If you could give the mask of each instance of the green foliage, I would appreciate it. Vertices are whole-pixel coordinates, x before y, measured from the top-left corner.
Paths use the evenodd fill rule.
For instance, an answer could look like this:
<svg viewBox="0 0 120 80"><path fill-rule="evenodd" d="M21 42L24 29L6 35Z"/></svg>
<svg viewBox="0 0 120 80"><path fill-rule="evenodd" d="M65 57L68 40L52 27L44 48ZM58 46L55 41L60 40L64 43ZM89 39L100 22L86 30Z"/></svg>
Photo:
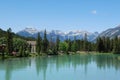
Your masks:
<svg viewBox="0 0 120 80"><path fill-rule="evenodd" d="M0 30L0 38L3 37L7 36L6 35L6 31L3 31L1 28Z"/></svg>
<svg viewBox="0 0 120 80"><path fill-rule="evenodd" d="M75 52L77 51L77 45L76 38L75 36L74 41L71 48L72 51Z"/></svg>
<svg viewBox="0 0 120 80"><path fill-rule="evenodd" d="M79 40L75 37L73 41L72 42L69 38L69 40L66 40L62 42L60 42L59 37L60 36L57 36L56 40L53 40L51 35L51 38L49 42L47 38L47 33L45 29L44 34L44 38L42 39L40 35L40 34L39 32L36 40L36 52L40 55L41 51L43 53L48 53L48 55L57 55L60 51L64 51L62 52L67 53L81 51L96 51L104 53L112 52L115 53L120 54L120 38L116 37L112 39L111 39L107 37L98 37L95 43L93 42L89 42L87 39L87 34L85 34L85 36L83 40ZM6 31L8 32L2 31L0 28L0 33L3 33L0 36L0 45L5 44L6 44L6 48L5 52L6 52L10 53L7 55L11 55L11 54L13 51L18 53L17 55L22 57L27 56L28 56L31 51L31 46L32 48L31 44L27 44L27 40L33 40L29 38L24 38L14 34L10 28ZM42 54L45 55L47 54Z"/></svg>
<svg viewBox="0 0 120 80"><path fill-rule="evenodd" d="M38 35L36 43L36 49L38 54L40 55L41 50L42 38L40 37L40 33L38 33Z"/></svg>
<svg viewBox="0 0 120 80"><path fill-rule="evenodd" d="M60 39L59 41L59 37L58 35L54 43L53 39L51 35L50 39L49 44L48 50L49 48L48 53L50 55L58 55L59 47Z"/></svg>
<svg viewBox="0 0 120 80"><path fill-rule="evenodd" d="M42 42L42 51L43 53L47 53L48 49L49 43L47 39L47 33L45 29L44 34L44 38Z"/></svg>
<svg viewBox="0 0 120 80"><path fill-rule="evenodd" d="M104 52L104 44L102 38L99 37L97 40L97 51L102 52Z"/></svg>
<svg viewBox="0 0 120 80"><path fill-rule="evenodd" d="M9 55L11 55L11 54L13 50L13 39L12 30L9 28L7 31L7 37L6 35L7 43L7 50Z"/></svg>
<svg viewBox="0 0 120 80"><path fill-rule="evenodd" d="M21 46L23 46L27 45L27 41L19 38L13 38L13 47L14 51L18 52Z"/></svg>
<svg viewBox="0 0 120 80"><path fill-rule="evenodd" d="M35 40L35 38L30 37L26 37L20 36L12 32L11 33L14 38L20 38L28 41L33 40ZM8 32L1 29L0 30L0 38L5 37L6 37L7 33ZM12 30L11 29L11 31L12 31Z"/></svg>
<svg viewBox="0 0 120 80"><path fill-rule="evenodd" d="M17 56L24 57L28 56L28 54L27 45L25 44L24 44L20 46L19 55Z"/></svg>
<svg viewBox="0 0 120 80"><path fill-rule="evenodd" d="M20 51L20 48L22 51L24 53L20 53L23 55L21 56L26 56L26 53L25 53L28 47L27 41L21 38L15 37L15 35L13 34L11 29L10 28L6 31L8 32L2 31L1 32L5 33L5 37L0 37L0 45L3 44L7 45L6 46L6 48L5 52L9 54L7 55L11 55L12 56L13 55L12 52L16 52L16 55L19 55L18 52L22 52ZM22 50L21 47L23 48ZM27 54L28 54L28 53L27 52Z"/></svg>
<svg viewBox="0 0 120 80"><path fill-rule="evenodd" d="M72 44L72 43L70 39L68 41L68 51L72 52L70 51L72 51L72 46L71 48Z"/></svg>
<svg viewBox="0 0 120 80"><path fill-rule="evenodd" d="M48 51L48 55L57 55L58 53L55 47L52 48L54 49L49 49Z"/></svg>
<svg viewBox="0 0 120 80"><path fill-rule="evenodd" d="M23 57L22 56L24 51L23 50L23 46L21 46L19 52L19 56Z"/></svg>
<svg viewBox="0 0 120 80"><path fill-rule="evenodd" d="M5 44L6 44L7 41L5 37L1 37L0 40L0 45Z"/></svg>
<svg viewBox="0 0 120 80"><path fill-rule="evenodd" d="M28 38L26 38L18 35L12 32L12 30L10 28L7 31L4 31L4 30L0 29L0 46L1 44L5 44L7 46L5 52L8 53L9 55L12 55L11 53L12 53L12 51L19 51L20 47L22 44L25 43L25 40L35 40L34 38L28 37ZM24 40L24 41L21 41L21 40ZM12 39L15 38L15 39ZM18 39L16 40L16 39ZM22 39L20 40L20 39ZM20 41L19 40L20 40Z"/></svg>
<svg viewBox="0 0 120 80"><path fill-rule="evenodd" d="M88 49L88 43L87 38L87 34L85 32L84 41L84 51L87 51Z"/></svg>
<svg viewBox="0 0 120 80"><path fill-rule="evenodd" d="M56 50L59 51L59 42L60 44L59 36L57 36L56 43Z"/></svg>
<svg viewBox="0 0 120 80"><path fill-rule="evenodd" d="M107 37L99 37L97 40L96 44L97 46L97 51L106 53L111 52L116 53L120 53L120 39L117 37L116 37L112 39L111 39Z"/></svg>
<svg viewBox="0 0 120 80"><path fill-rule="evenodd" d="M68 50L68 43L66 42L60 42L59 46L59 50L62 51L67 52Z"/></svg>
<svg viewBox="0 0 120 80"><path fill-rule="evenodd" d="M118 54L120 54L120 39L116 36L114 40L112 41L114 42L113 45L113 53Z"/></svg>

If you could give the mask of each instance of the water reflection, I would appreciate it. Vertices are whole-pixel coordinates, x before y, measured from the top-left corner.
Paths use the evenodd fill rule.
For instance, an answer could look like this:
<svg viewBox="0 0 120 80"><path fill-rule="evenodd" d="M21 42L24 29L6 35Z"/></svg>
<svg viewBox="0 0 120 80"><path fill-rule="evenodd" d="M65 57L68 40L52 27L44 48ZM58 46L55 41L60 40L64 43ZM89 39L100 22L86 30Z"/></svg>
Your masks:
<svg viewBox="0 0 120 80"><path fill-rule="evenodd" d="M28 66L29 66L29 60L31 59L25 58L21 58L23 59L17 58L15 59L9 59L4 61L0 61L0 70L5 71L5 79L3 80L11 80L11 76L13 73L11 72L15 71L25 68ZM1 72L0 74L2 74Z"/></svg>
<svg viewBox="0 0 120 80"><path fill-rule="evenodd" d="M21 70L25 70L29 67L34 68L37 70L32 72L36 72L32 74L37 74L35 75L39 76L43 75L43 80L47 80L47 76L45 75L51 75L47 73L52 73L52 71L59 72L62 70L60 69L69 69L73 68L75 72L76 71L77 71L76 69L83 67L84 67L84 72L86 76L87 74L87 69L89 68L89 64L93 64L93 66L97 67L99 69L105 69L103 70L113 68L117 71L120 70L120 61L118 59L118 55L70 55L68 56L57 56L45 57L29 58L23 58L9 59L4 61L0 61L0 74L2 74L1 71L5 71L5 78L1 79L4 80L11 80L11 76L15 74L13 73ZM24 74L23 72L22 76ZM28 75L30 74L28 73L27 73Z"/></svg>
<svg viewBox="0 0 120 80"><path fill-rule="evenodd" d="M98 55L100 56L95 56L95 60L94 60L96 63L98 68L101 69L108 69L112 67L116 69L116 70L120 69L120 61L118 60L118 56L120 55L113 55L115 56L111 55L106 55L102 56L104 55Z"/></svg>

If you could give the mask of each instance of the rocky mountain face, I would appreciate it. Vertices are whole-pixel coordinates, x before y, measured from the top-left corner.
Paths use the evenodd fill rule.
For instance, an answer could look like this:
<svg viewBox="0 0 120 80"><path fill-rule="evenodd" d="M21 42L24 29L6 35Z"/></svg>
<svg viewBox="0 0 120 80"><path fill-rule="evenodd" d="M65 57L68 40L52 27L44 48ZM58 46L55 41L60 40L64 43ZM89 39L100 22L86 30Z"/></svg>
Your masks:
<svg viewBox="0 0 120 80"><path fill-rule="evenodd" d="M76 37L76 39L84 39L85 35L86 34L87 34L87 38L89 41L93 41L98 37L99 33L97 32L93 33L85 31L78 31L80 30L76 31L63 32L59 30L53 30L51 31L47 31L47 36L48 40L52 39L53 41L56 40L57 36L59 36L60 40L63 41L67 39L74 40L74 37ZM21 31L17 32L18 35L26 37L32 37L36 38L38 33L39 31L42 38L43 38L44 34L44 30L42 30L40 31L36 29L32 28L27 28Z"/></svg>
<svg viewBox="0 0 120 80"><path fill-rule="evenodd" d="M99 34L100 37L104 37L102 36L107 37L113 38L117 36L118 37L120 37L120 25L118 26L117 27L108 29Z"/></svg>

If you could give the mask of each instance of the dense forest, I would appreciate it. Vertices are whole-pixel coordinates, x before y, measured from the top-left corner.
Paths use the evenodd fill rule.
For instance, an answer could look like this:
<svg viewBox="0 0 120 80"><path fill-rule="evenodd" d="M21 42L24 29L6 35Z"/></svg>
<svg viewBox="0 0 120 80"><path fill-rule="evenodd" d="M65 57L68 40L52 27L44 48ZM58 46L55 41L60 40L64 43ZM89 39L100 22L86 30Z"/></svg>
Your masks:
<svg viewBox="0 0 120 80"><path fill-rule="evenodd" d="M75 39L71 41L70 39L64 41L60 41L58 35L55 41L52 40L52 37L49 41L47 38L47 33L45 29L44 33L44 37L42 39L39 32L37 38L37 39L32 38L28 38L22 37L13 33L11 29L10 28L6 31L4 31L0 29L0 55L5 56L5 55L10 56L19 56L17 57L29 56L29 55L31 52L31 45L26 42L29 41L36 41L36 54L41 55L43 54L48 55L57 55L61 53L64 54L69 54L74 53L74 54L79 52L79 53L83 51L87 53L94 51L94 52L105 53L115 53L119 54L120 53L119 49L120 51L120 40L116 35L116 37L111 39L108 37L98 37L96 41L97 42L89 42L87 39L87 34L84 35L84 39L80 40L76 39L76 37L73 38Z"/></svg>

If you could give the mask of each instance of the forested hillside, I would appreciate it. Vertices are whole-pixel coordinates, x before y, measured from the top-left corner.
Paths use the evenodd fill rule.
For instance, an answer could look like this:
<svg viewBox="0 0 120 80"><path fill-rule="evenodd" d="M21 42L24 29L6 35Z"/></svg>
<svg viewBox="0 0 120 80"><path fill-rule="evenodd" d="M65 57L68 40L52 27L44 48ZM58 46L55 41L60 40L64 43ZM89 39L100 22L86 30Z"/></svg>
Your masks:
<svg viewBox="0 0 120 80"><path fill-rule="evenodd" d="M16 38L20 38L26 40L36 40L34 38L30 37L24 37L16 34L12 32L13 37ZM7 31L5 31L1 29L0 30L0 38L5 37L7 35Z"/></svg>

